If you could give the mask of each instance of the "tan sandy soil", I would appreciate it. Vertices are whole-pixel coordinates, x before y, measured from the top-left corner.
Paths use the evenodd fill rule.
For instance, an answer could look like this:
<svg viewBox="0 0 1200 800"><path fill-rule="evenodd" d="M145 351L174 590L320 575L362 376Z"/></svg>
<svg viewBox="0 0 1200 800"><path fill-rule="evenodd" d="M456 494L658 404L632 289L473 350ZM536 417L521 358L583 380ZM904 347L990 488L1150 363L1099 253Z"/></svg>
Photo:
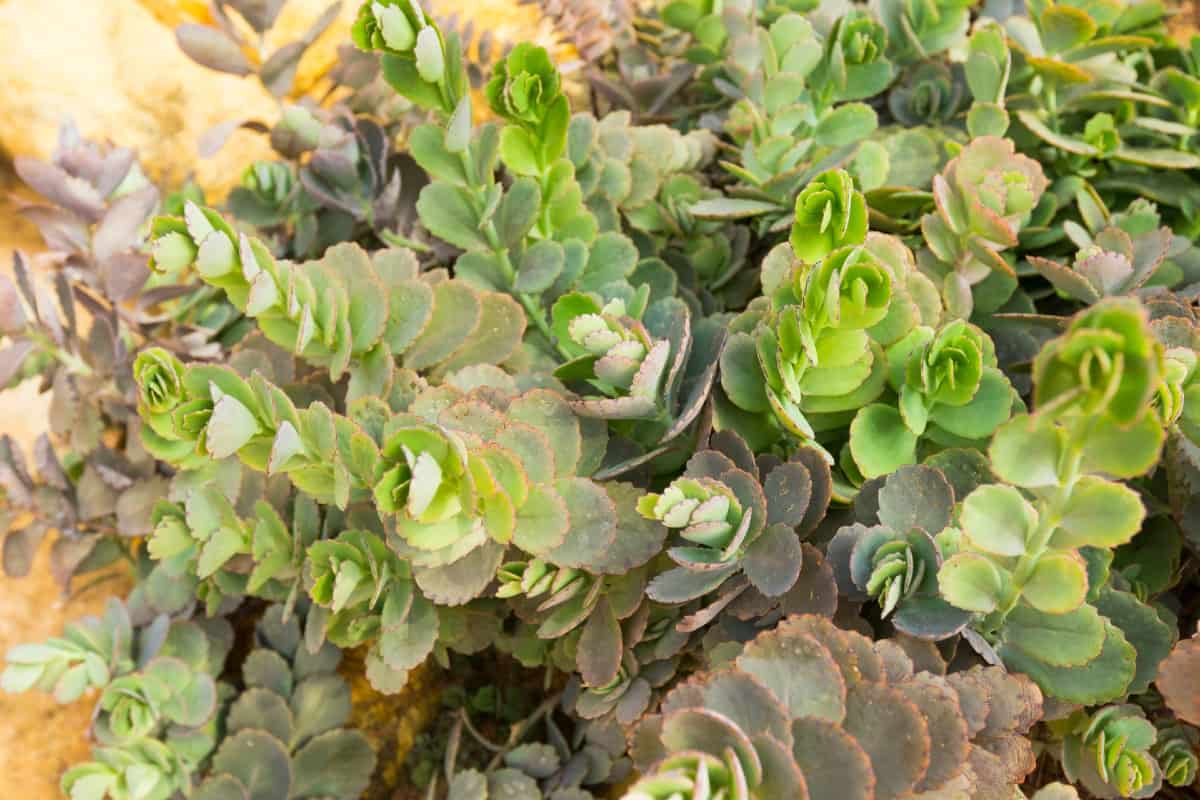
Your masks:
<svg viewBox="0 0 1200 800"><path fill-rule="evenodd" d="M37 693L17 695L0 694L0 798L16 800L48 800L59 797L58 777L68 765L88 758L90 747L84 736L95 699L90 697L62 707L51 697ZM119 582L108 582L69 599L63 598L48 569L48 548L43 546L31 575L23 579L0 578L0 653L21 642L43 640L60 632L65 621L102 611L105 600L111 594L125 589ZM26 445L42 430L46 412L45 398L38 396L36 382L28 382L16 390L0 395L0 434L9 434ZM11 178L0 172L0 268L10 270L13 249L35 250L39 241L35 230L15 214L6 194L11 188Z"/></svg>

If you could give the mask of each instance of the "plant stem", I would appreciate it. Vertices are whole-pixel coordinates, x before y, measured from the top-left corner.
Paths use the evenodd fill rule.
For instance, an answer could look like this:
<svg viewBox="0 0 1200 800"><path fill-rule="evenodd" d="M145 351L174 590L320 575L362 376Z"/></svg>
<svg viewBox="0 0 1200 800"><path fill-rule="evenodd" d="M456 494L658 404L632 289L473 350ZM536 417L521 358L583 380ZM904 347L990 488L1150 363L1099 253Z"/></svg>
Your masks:
<svg viewBox="0 0 1200 800"><path fill-rule="evenodd" d="M988 618L988 629L993 632L999 630L1007 617L1020 601L1024 587L1030 579L1037 564L1048 548L1050 540L1061 521L1076 484L1081 476L1081 466L1084 442L1090 425L1087 420L1082 420L1069 428L1064 456L1059 467L1058 484L1052 493L1037 502L1038 524L1028 543L1024 554L1020 556L1013 570L1013 576L1004 601Z"/></svg>

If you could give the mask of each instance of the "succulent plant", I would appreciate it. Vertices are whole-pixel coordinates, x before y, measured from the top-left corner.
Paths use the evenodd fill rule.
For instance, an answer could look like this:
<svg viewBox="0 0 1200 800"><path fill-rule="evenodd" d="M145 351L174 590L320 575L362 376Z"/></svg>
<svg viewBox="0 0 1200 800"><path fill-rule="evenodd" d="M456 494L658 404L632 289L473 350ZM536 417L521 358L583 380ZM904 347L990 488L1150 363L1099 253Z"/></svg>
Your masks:
<svg viewBox="0 0 1200 800"><path fill-rule="evenodd" d="M422 107L439 110L448 114L456 109L467 88L460 43L456 36L444 37L434 19L425 13L418 0L381 0L362 3L352 33L353 41L361 50L381 52L383 73L388 82L401 94Z"/></svg>
<svg viewBox="0 0 1200 800"><path fill-rule="evenodd" d="M966 88L962 72L937 61L925 61L906 72L888 95L888 108L897 121L907 126L916 126L930 124L944 124L954 118L960 111Z"/></svg>
<svg viewBox="0 0 1200 800"><path fill-rule="evenodd" d="M797 197L790 241L794 255L801 260L811 263L823 260L841 247L859 245L865 241L867 230L867 210L864 196L855 189L850 175L841 169L824 173L809 183Z"/></svg>
<svg viewBox="0 0 1200 800"><path fill-rule="evenodd" d="M771 599L788 593L800 576L803 554L798 534L811 532L823 517L832 493L832 478L820 452L810 449L798 451L791 460L768 468L760 477L758 464L744 462L739 456L747 452L745 444L731 436L721 436L717 449L700 450L692 457L684 474L660 493L647 494L638 502L638 512L676 532L678 539L666 554L676 566L657 575L646 588L649 598L664 603L683 603L715 593L729 580L735 587L722 590L717 604L725 605L739 593L751 590Z"/></svg>
<svg viewBox="0 0 1200 800"><path fill-rule="evenodd" d="M858 471L866 477L877 477L916 460L918 445L924 438L945 446L985 440L1008 418L1017 400L1014 390L998 366L993 343L986 333L962 320L951 320L935 331L920 325L885 351L889 367L889 384L896 396L896 405L877 403L861 408L850 427L849 450Z"/></svg>
<svg viewBox="0 0 1200 800"><path fill-rule="evenodd" d="M6 654L7 666L3 674L3 688L9 692L19 692L34 688L53 692L58 702L67 703L79 698L87 689L107 686L114 676L129 672L134 668L132 627L125 607L114 599L108 604L104 618L87 617L67 627L62 637L55 637L42 644L17 645Z"/></svg>
<svg viewBox="0 0 1200 800"><path fill-rule="evenodd" d="M1200 766L1200 756L1197 752L1197 746L1200 742L1200 735L1195 728L1179 724L1158 728L1156 741L1150 750L1151 754L1160 766L1164 782L1175 787L1187 787L1194 783Z"/></svg>
<svg viewBox="0 0 1200 800"><path fill-rule="evenodd" d="M1153 671L1171 644L1171 632L1153 624L1154 614L1129 594L1094 587L1086 554L1127 542L1138 532L1146 512L1135 491L1098 473L1116 477L1137 475L1153 463L1164 437L1158 420L1148 410L1149 391L1160 379L1160 356L1141 309L1131 300L1108 300L1077 316L1064 335L1047 345L1035 366L1034 414L1016 417L997 431L990 446L991 467L1007 484L981 485L963 499L958 531L945 542L954 552L943 565L939 578L942 595L953 605L984 615L984 635L1005 641L998 652L1008 665L1033 675L1048 694L1094 702L1120 697L1131 682L1141 687L1148 670ZM1072 511L1085 497L1103 503L1107 514L1078 528ZM1120 641L1136 616L1147 620L1155 634L1139 639L1140 649ZM1067 648L1064 640L1037 642L1042 634L1065 623L1079 636L1078 649ZM1095 403L1095 391L1107 392L1108 401ZM1123 650L1125 660L1107 661ZM1125 659L1136 655L1141 666ZM1033 495L1033 503L1017 486Z"/></svg>
<svg viewBox="0 0 1200 800"><path fill-rule="evenodd" d="M1114 705L1105 707L1091 715L1079 712L1063 725L1069 725L1069 732L1062 744L1062 764L1068 778L1079 783L1100 798L1153 797L1161 787L1163 778L1159 764L1151 752L1157 736L1155 726L1146 719L1138 707L1130 705Z"/></svg>
<svg viewBox="0 0 1200 800"><path fill-rule="evenodd" d="M993 136L975 138L946 167L941 175L934 178L933 187L938 209L922 218L922 232L929 251L928 267L941 279L948 308L967 317L972 306L969 290L995 272L1014 277L1014 268L1002 257L1002 252L1017 245L1020 229L1027 223L1048 184L1041 167L1036 161L1017 153L1011 141Z"/></svg>
<svg viewBox="0 0 1200 800"><path fill-rule="evenodd" d="M841 593L856 601L873 600L879 605L881 616L908 635L923 639L940 640L960 632L970 620L970 616L946 602L939 594L938 573L943 557L936 537L953 522L954 490L939 469L923 466L902 466L886 477L864 485L864 491L877 491L878 510L873 517L864 511L857 514L861 521L839 528L825 549Z"/></svg>
<svg viewBox="0 0 1200 800"><path fill-rule="evenodd" d="M1166 258L1170 244L1170 231L1162 227L1151 235L1139 237L1136 251L1133 238L1119 227L1109 227L1097 234L1092 245L1080 249L1071 267L1054 261L1034 256L1028 260L1056 289L1071 298L1087 304L1094 304L1104 297L1128 294L1142 287L1154 274Z"/></svg>
<svg viewBox="0 0 1200 800"><path fill-rule="evenodd" d="M898 64L904 64L944 52L958 46L965 40L970 18L970 5L960 0L878 0L872 5L876 16L887 28L889 57Z"/></svg>
<svg viewBox="0 0 1200 800"><path fill-rule="evenodd" d="M680 796L765 798L770 797L871 798L939 790L968 792L975 797L1007 797L1033 763L1032 752L1019 745L998 758L998 742L1015 743L1040 712L1041 696L1031 682L988 667L964 673L919 672L903 649L838 629L821 617L793 616L748 642L727 668L699 674L666 694L658 714L647 717L635 733L634 758L645 775L624 794L625 800L655 800ZM983 712L989 696L994 714Z"/></svg>
<svg viewBox="0 0 1200 800"><path fill-rule="evenodd" d="M991 4L976 25L961 0L878 0L852 8L809 0L678 0L659 7L544 0L548 35L581 48L575 64L457 17L436 21L413 0L366 0L336 58L327 48L334 5L294 42L280 42L280 3L232 0L188 13L176 36L187 54L216 70L255 76L280 100L277 120L230 119L203 137L207 154L240 129L263 134L276 155L249 165L218 212L194 185L160 197L123 150L84 142L68 127L50 162L16 158L16 172L42 200L20 206L52 248L0 280L0 384L38 376L51 395L51 427L26 457L10 438L0 439L4 568L23 573L44 533L57 529L51 561L60 580L110 564L136 581L125 605L9 655L3 688L95 696L93 758L64 775L63 791L75 798L317 798L404 793L349 722L352 695L338 670L381 694L443 692L448 714L422 735L416 784L429 796L547 800L962 797L987 800L1151 796L1195 781L1196 707L1192 605L1200 482L1199 139L1196 135L1200 44L1170 40L1157 2ZM405 723L383 737L397 752L426 703L399 697Z"/></svg>
<svg viewBox="0 0 1200 800"><path fill-rule="evenodd" d="M206 776L197 782L194 792L203 797L353 798L362 795L376 764L375 754L363 733L345 727L350 718L350 688L336 671L341 655L329 643L310 651L302 637L301 622L295 614L285 620L280 606L270 606L256 626L255 643L241 668L245 689L232 698L225 709L222 740L214 751Z"/></svg>
<svg viewBox="0 0 1200 800"><path fill-rule="evenodd" d="M152 280L142 248L147 220L160 202L160 193L143 175L133 152L83 139L72 124L66 123L49 162L20 156L13 165L39 199L20 203L19 211L36 225L48 251L32 259L14 252L12 276L0 279L0 338L0 383L7 386L37 376L52 402L48 431L35 442L29 459L10 438L3 442L0 467L10 519L5 522L5 571L13 577L27 573L40 541L53 529L52 560L55 578L67 588L75 575L105 567L128 552L127 541L114 533L147 534L153 505L166 488L154 462L138 444L135 402L129 375L135 341L166 345L175 353L196 357L219 357L230 320L229 306L206 297L183 303L176 299L188 291Z"/></svg>

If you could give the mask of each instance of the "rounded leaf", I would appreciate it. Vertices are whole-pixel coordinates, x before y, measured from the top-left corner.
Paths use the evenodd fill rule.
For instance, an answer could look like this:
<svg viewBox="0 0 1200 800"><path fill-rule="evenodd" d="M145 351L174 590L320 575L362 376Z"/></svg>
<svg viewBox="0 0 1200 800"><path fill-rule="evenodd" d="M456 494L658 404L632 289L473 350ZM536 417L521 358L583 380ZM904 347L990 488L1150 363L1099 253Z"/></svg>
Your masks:
<svg viewBox="0 0 1200 800"><path fill-rule="evenodd" d="M846 685L836 662L828 649L811 636L798 632L777 629L759 636L747 646L736 662L737 668L758 679L782 702L790 717L816 717L840 722L845 713Z"/></svg>
<svg viewBox="0 0 1200 800"><path fill-rule="evenodd" d="M296 753L293 764L295 784L292 795L298 797L327 797L347 800L360 797L369 785L375 769L376 756L365 735L358 731L338 729L327 732L313 738Z"/></svg>
<svg viewBox="0 0 1200 800"><path fill-rule="evenodd" d="M889 406L875 403L860 410L850 425L850 452L863 477L872 478L885 475L904 465L913 463L916 459L916 448L918 436L907 427L899 411Z"/></svg>
<svg viewBox="0 0 1200 800"><path fill-rule="evenodd" d="M1051 546L1062 548L1075 548L1087 546L1112 548L1130 541L1140 528L1145 515L1145 509L1137 493L1127 486L1094 476L1085 476L1076 483L1067 502L1059 526L1051 538Z"/></svg>
<svg viewBox="0 0 1200 800"><path fill-rule="evenodd" d="M985 552L1003 556L1019 556L1025 553L1027 543L1037 527L1038 521L1037 510L1013 487L1000 485L980 486L963 501L961 513L961 523L963 531L973 546Z"/></svg>
<svg viewBox="0 0 1200 800"><path fill-rule="evenodd" d="M838 724L820 718L799 718L792 722L793 755L803 774L811 797L816 800L874 800L876 779L868 754L859 743Z"/></svg>
<svg viewBox="0 0 1200 800"><path fill-rule="evenodd" d="M285 744L264 731L256 730L243 730L225 739L213 760L212 771L217 774L226 773L237 779L245 789L249 800L286 800L290 796L293 779L290 756Z"/></svg>
<svg viewBox="0 0 1200 800"><path fill-rule="evenodd" d="M938 573L939 588L944 598L953 605L965 610L988 614L996 609L1004 593L1005 578L986 556L974 553L958 553L944 563Z"/></svg>
<svg viewBox="0 0 1200 800"><path fill-rule="evenodd" d="M1028 580L1022 590L1022 598L1037 610L1052 614L1061 614L1073 610L1083 603L1088 591L1088 576L1085 562L1078 554L1069 552L1048 552L1038 560Z"/></svg>
<svg viewBox="0 0 1200 800"><path fill-rule="evenodd" d="M1027 488L1040 488L1056 486L1058 482L1058 471L1064 444L1064 435L1061 429L1045 418L1025 415L1014 418L995 431L989 451L993 471L1006 482Z"/></svg>

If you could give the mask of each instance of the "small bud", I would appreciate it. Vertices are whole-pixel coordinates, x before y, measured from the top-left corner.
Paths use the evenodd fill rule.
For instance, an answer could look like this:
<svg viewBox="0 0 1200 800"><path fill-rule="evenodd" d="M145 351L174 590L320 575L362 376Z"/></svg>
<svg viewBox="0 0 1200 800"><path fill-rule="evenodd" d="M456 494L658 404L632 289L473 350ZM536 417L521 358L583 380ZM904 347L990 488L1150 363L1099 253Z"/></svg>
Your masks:
<svg viewBox="0 0 1200 800"><path fill-rule="evenodd" d="M418 37L407 17L398 6L386 6L377 2L372 5L372 10L378 23L381 34L387 47L398 52L407 52L413 48L417 41Z"/></svg>
<svg viewBox="0 0 1200 800"><path fill-rule="evenodd" d="M440 83L443 79L445 72L445 60L441 40L436 30L431 27L424 27L416 37L416 46L414 51L418 73L426 81L430 83Z"/></svg>
<svg viewBox="0 0 1200 800"><path fill-rule="evenodd" d="M196 257L196 268L204 278L218 278L229 273L238 267L235 245L228 235L221 231L214 230L202 240Z"/></svg>
<svg viewBox="0 0 1200 800"><path fill-rule="evenodd" d="M152 247L153 264L158 271L165 272L172 272L188 267L197 257L197 248L189 237L177 232L171 232L155 240Z"/></svg>

